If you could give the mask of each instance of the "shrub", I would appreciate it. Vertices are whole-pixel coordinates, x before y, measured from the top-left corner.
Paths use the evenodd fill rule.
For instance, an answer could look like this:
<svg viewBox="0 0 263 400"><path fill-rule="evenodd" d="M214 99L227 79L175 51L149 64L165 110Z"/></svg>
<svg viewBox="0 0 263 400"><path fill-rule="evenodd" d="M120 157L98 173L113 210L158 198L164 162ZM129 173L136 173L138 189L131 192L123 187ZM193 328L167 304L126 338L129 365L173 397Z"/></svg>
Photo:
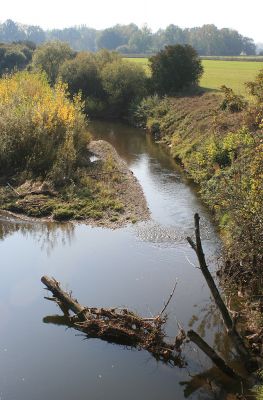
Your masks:
<svg viewBox="0 0 263 400"><path fill-rule="evenodd" d="M13 175L22 173L26 176L50 177L56 182L68 179L72 176L75 167L83 162L89 137L86 132L85 118L81 111L83 107L78 96L71 102L67 97L66 85L59 83L53 89L51 89L44 74L42 73L19 72L12 76L8 76L0 80L0 169L3 174Z"/></svg>
<svg viewBox="0 0 263 400"><path fill-rule="evenodd" d="M223 85L222 87L221 85L221 90L223 93L224 97L220 107L223 110L228 110L233 113L235 112L239 112L243 110L247 107L248 103L245 99L244 96L235 94L233 90L227 86Z"/></svg>
<svg viewBox="0 0 263 400"><path fill-rule="evenodd" d="M247 81L246 86L248 89L250 94L256 98L258 103L263 103L263 69L262 69L257 76L255 80L256 81L248 82Z"/></svg>

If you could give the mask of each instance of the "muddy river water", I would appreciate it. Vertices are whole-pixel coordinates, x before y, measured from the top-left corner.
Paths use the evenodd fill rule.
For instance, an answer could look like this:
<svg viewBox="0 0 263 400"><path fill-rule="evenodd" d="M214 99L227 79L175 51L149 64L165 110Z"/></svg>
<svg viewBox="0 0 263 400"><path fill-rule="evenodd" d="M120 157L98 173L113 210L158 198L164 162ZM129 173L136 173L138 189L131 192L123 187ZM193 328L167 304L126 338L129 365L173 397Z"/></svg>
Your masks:
<svg viewBox="0 0 263 400"><path fill-rule="evenodd" d="M199 269L195 268L197 261L185 238L193 233L193 212L200 212L205 252L212 270L216 270L220 247L219 240L208 211L202 204L193 186L165 149L151 141L143 132L121 124L96 122L90 128L96 138L102 138L112 143L138 179L143 188L151 214L151 220L146 223L132 224L124 228L115 230L96 228L81 224L75 226L71 224L31 223L2 216L0 220L1 288L0 295L0 400L134 400L156 400L207 399L213 396L202 378L211 376L220 381L220 374L203 355L190 344L185 346L182 354L187 362L187 368L171 367L155 360L147 352L134 350L92 339L87 340L75 331L49 322L46 317L60 312L53 303L43 299L46 293L40 281L42 274L53 276L62 283L64 288L71 289L80 302L89 306L126 306L146 316L156 315L162 309L177 278L178 282L174 296L167 310L169 317L166 330L171 340L177 333L179 323L186 329L192 326L229 359L231 353L220 322ZM228 383L224 382L225 389Z"/></svg>

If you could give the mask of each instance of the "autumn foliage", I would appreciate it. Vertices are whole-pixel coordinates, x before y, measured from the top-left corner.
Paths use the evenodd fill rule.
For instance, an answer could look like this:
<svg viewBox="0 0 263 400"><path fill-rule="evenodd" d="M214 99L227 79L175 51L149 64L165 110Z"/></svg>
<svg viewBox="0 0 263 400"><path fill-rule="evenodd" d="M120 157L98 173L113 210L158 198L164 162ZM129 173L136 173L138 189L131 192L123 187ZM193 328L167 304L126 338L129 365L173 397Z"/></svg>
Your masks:
<svg viewBox="0 0 263 400"><path fill-rule="evenodd" d="M0 80L0 169L4 175L18 175L22 173L28 177L39 177L52 179L56 181L66 179L70 177L74 168L81 163L89 136L86 132L85 118L82 112L82 106L79 96L75 96L72 102L67 96L67 87L59 81L54 88L50 87L44 74L39 73L20 72L11 76L6 76Z"/></svg>

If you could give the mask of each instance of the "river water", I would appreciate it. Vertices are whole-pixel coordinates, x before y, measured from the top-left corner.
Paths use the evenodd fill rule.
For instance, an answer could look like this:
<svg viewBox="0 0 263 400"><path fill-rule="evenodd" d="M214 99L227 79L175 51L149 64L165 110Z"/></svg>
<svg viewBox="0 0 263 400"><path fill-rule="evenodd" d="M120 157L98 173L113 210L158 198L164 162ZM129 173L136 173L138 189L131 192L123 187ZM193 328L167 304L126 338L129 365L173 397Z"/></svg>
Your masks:
<svg viewBox="0 0 263 400"><path fill-rule="evenodd" d="M95 137L110 141L141 183L151 212L151 221L115 230L80 225L25 222L2 216L0 222L1 279L0 302L0 400L7 400L96 400L128 400L135 399L152 400L207 399L213 397L205 378L222 381L220 374L203 355L190 344L186 345L182 353L188 364L186 368L171 367L156 361L147 352L134 350L92 339L86 340L75 331L52 323L47 316L60 313L54 304L43 299L46 293L40 281L42 274L53 276L62 283L64 288L71 289L80 302L89 306L125 306L147 316L158 314L167 300L176 280L178 281L175 294L167 310L169 317L166 330L169 337L173 338L177 334L179 322L186 330L192 325L228 359L231 353L220 322L199 269L195 268L198 261L184 238L193 233L193 212L200 212L204 249L210 266L215 272L220 246L219 241L208 211L201 203L195 189L164 148L152 142L143 132L121 124L96 122L91 125L90 129ZM223 380L223 385L226 389L231 383Z"/></svg>

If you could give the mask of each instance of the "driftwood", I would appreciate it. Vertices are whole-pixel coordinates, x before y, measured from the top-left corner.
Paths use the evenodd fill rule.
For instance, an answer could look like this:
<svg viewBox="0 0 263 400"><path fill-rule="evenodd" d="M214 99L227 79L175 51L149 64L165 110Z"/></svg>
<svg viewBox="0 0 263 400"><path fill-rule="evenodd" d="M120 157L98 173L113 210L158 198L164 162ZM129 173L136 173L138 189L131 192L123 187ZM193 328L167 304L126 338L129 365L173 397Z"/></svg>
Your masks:
<svg viewBox="0 0 263 400"><path fill-rule="evenodd" d="M165 339L164 325L168 317L164 313L175 291L176 283L167 301L162 310L156 317L148 318L144 318L125 308L105 308L85 307L72 297L71 293L68 293L62 290L59 283L53 278L44 276L40 279L54 296L45 298L56 302L63 312L64 316L48 316L44 318L44 322L71 327L86 334L87 338L99 338L106 341L146 350L154 356L155 358L164 362L182 367L186 364L180 355L182 346L186 338L186 334L181 326L178 334L173 343L168 343ZM201 241L199 222L200 216L195 213L195 233L196 243L190 237L186 238L197 255L201 271L205 279L218 308L221 313L226 329L248 372L255 370L256 366L254 361L242 338L237 331L236 327L215 283L206 263ZM257 381L253 375L248 379L242 377L230 367L224 361L195 331L191 330L187 332L188 338L200 348L213 362L219 369L229 377L236 380L253 384ZM74 313L72 317L70 311Z"/></svg>
<svg viewBox="0 0 263 400"><path fill-rule="evenodd" d="M151 318L144 318L125 308L106 308L84 307L68 293L61 289L60 284L53 278L43 276L41 280L48 290L52 292L53 298L45 297L49 300L55 301L62 310L65 315L61 317L57 316L49 316L44 319L45 322L66 325L86 334L88 338L99 338L108 342L119 344L146 350L154 356L158 360L182 367L184 363L180 355L180 348L178 351L178 340L175 339L174 343L169 343L165 340L164 325L167 319L167 315L163 315L164 309L158 316ZM69 316L69 311L73 312L73 316ZM171 295L166 305L171 299Z"/></svg>
<svg viewBox="0 0 263 400"><path fill-rule="evenodd" d="M19 198L23 198L30 195L44 195L52 197L55 197L59 194L53 190L47 189L49 188L41 189L41 188L34 190L29 191L20 193L9 183L7 181L7 187L9 187Z"/></svg>

